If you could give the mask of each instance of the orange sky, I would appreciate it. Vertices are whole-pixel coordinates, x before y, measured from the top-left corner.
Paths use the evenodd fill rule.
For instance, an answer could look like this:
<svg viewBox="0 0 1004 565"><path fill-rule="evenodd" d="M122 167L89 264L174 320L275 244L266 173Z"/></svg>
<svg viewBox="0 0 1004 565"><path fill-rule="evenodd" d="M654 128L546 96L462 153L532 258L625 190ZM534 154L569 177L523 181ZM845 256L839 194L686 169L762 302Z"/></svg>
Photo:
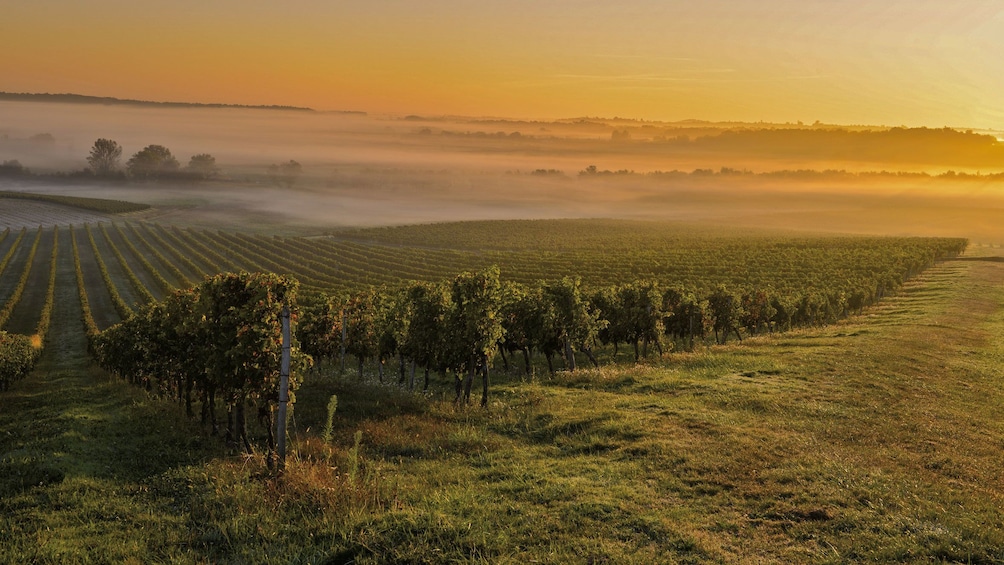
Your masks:
<svg viewBox="0 0 1004 565"><path fill-rule="evenodd" d="M589 115L662 119L760 120L1004 128L1004 3L999 0L706 0L701 2L657 0L592 1L369 0L365 2L334 0L227 0L154 3L119 0L13 0L0 21L0 90L11 92L63 92L157 100L291 105L376 112L484 115L544 118Z"/></svg>

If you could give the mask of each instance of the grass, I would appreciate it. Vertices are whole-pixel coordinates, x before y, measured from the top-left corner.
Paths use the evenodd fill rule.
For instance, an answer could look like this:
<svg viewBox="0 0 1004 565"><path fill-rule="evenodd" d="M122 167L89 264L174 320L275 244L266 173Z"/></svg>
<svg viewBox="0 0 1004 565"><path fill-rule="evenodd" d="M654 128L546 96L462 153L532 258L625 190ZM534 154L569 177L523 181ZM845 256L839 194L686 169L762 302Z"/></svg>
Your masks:
<svg viewBox="0 0 1004 565"><path fill-rule="evenodd" d="M521 383L518 376L498 379L489 408L456 409L447 390L421 395L348 377L317 374L297 393L291 454L282 480L269 477L261 455L231 456L217 439L195 435L174 407L89 369L82 353L70 345L0 400L0 562L520 563L789 562L944 562L999 563L1004 561L1004 484L998 471L1004 462L1004 396L1000 384L1004 354L1004 266L993 262L946 262L909 283L902 292L857 318L817 330L804 330L691 353L672 354L650 365L615 365ZM329 444L321 440L331 395L338 395ZM71 327L72 312L59 310L52 329Z"/></svg>

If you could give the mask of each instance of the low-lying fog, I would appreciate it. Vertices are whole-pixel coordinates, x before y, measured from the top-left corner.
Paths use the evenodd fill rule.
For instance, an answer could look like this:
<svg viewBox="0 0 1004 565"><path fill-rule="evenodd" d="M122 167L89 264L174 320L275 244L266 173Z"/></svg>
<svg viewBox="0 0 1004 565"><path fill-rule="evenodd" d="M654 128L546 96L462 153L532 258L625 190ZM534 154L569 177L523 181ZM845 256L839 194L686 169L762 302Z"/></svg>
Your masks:
<svg viewBox="0 0 1004 565"><path fill-rule="evenodd" d="M596 119L543 122L406 117L248 109L166 108L14 102L0 102L0 162L16 160L35 174L79 171L87 166L86 158L95 138L113 139L123 147L122 163L149 144L165 145L184 166L192 154L211 153L222 170L221 179L194 184L81 182L49 178L0 178L0 188L148 202L158 208L148 216L164 222L213 227L306 232L352 226L500 218L615 217L700 221L813 230L893 234L963 235L984 242L1004 242L1004 179L986 177L1002 171L994 157L953 158L890 162L846 152L838 156L748 147L709 150L693 139L738 127L699 123L664 124ZM269 165L291 161L301 162L303 173L289 186L280 186L266 174ZM971 173L956 180L917 175L860 175L867 171L902 171L940 175L949 170ZM762 175L779 170L842 170L846 173L787 175ZM770 127L810 129L790 124ZM579 174L592 165L596 174Z"/></svg>

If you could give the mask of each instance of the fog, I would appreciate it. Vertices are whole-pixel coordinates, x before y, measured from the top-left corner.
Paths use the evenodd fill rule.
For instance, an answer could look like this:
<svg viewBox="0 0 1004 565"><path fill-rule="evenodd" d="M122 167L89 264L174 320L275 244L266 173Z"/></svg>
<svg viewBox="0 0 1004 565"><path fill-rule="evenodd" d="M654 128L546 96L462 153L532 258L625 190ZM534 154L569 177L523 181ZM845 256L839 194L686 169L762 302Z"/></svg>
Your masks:
<svg viewBox="0 0 1004 565"><path fill-rule="evenodd" d="M500 218L614 217L676 220L856 233L958 235L986 242L1004 242L1004 151L992 136L937 130L890 131L886 128L839 128L817 124L715 124L700 122L660 123L598 118L542 122L452 117L389 116L231 108L156 108L113 105L0 102L0 162L16 160L36 175L0 179L0 188L148 202L156 208L143 217L185 225L309 233L353 226ZM148 144L166 145L183 166L193 154L210 153L223 171L219 179L197 183L82 181L45 176L85 169L89 149L96 138L112 138L123 147L122 163ZM265 174L269 165L293 160L303 164L303 174L290 186L279 186ZM965 175L944 176L949 169ZM882 171L911 174L870 174Z"/></svg>

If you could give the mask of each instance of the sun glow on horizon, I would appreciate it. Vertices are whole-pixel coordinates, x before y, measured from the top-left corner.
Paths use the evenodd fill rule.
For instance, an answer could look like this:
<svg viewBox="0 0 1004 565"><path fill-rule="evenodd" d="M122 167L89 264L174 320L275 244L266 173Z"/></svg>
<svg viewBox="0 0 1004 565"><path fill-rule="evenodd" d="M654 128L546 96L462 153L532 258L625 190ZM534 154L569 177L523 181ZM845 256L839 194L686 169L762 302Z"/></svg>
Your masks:
<svg viewBox="0 0 1004 565"><path fill-rule="evenodd" d="M52 0L7 8L9 24L0 38L6 56L0 62L6 92L70 92L123 98L307 106L325 110L555 118L585 115L620 116L659 120L820 121L829 123L1004 128L1004 112L997 99L1004 86L1004 7L984 0L945 3L932 0L873 3L862 0L796 2L791 0L688 3L639 0L619 4L543 5L525 0L483 3L439 0L418 4L389 0L350 5L303 0L288 5L263 1L252 6L229 0L206 6L187 0L166 7L98 0L85 6L66 0Z"/></svg>

